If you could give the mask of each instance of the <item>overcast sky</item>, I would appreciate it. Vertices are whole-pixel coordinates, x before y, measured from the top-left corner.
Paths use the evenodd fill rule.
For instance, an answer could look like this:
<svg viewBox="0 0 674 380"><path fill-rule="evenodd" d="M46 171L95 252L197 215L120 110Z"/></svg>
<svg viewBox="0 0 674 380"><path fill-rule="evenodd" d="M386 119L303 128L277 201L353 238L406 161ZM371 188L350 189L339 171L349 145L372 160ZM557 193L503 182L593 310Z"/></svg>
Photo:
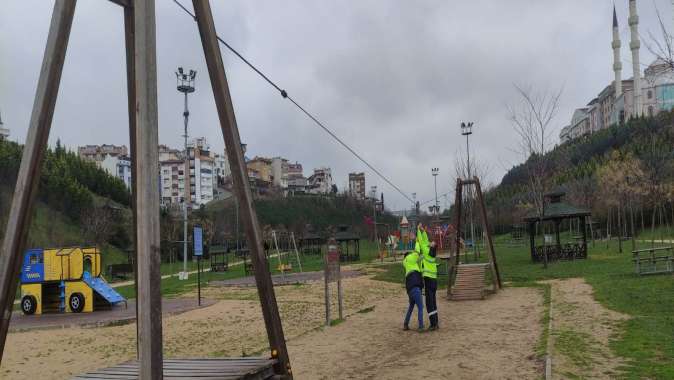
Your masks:
<svg viewBox="0 0 674 380"><path fill-rule="evenodd" d="M423 201L433 198L432 167L439 167L438 193L450 191L456 154L466 154L459 128L460 121L475 121L470 154L489 168L489 182L498 183L509 167L523 160L514 150L518 142L507 117L506 104L514 100L513 82L542 89L564 88L559 115L555 122L555 135L569 121L574 109L587 103L612 80L611 22L612 0L589 0L353 1L291 1L229 0L212 2L217 32L407 193ZM49 143L54 144L57 138L72 149L84 144L128 144L123 19L122 8L102 0L80 0L77 6ZM307 177L314 167L330 166L340 191L346 186L349 171L366 171L367 188L376 184L384 192L389 209L409 207L409 202L373 174L222 46L240 132L251 156L280 156L303 163ZM157 38L159 93L159 142L180 148L182 129L182 95L176 91L174 70L179 66L198 70L195 94L190 96L190 136L206 136L215 152L224 148L196 24L170 0L157 0ZM40 0L5 0L0 15L0 109L5 126L11 129L11 139L24 143L54 1ZM638 0L641 39L657 33L656 5L671 29L672 12L669 0ZM631 56L629 51L628 0L616 0L622 39L623 79L631 76ZM653 60L642 43L642 64ZM190 10L192 2L181 0Z"/></svg>

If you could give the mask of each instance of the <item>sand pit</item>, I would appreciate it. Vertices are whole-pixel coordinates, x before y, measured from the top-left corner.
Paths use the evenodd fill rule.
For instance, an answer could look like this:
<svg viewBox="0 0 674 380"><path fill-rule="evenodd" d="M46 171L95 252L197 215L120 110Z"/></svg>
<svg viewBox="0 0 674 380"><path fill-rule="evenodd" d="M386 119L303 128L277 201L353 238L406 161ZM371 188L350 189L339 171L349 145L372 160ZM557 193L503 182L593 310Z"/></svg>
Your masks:
<svg viewBox="0 0 674 380"><path fill-rule="evenodd" d="M542 297L536 289L508 289L484 301L453 303L440 301L441 331L433 333L402 332L402 313L406 302L402 285L371 280L367 277L344 279L346 321L334 327L324 328L323 283L277 287L277 296L296 378L300 379L333 378L405 378L421 376L429 378L537 378L543 372L533 353L540 333L540 318L542 310ZM1 379L36 378L64 379L76 374L119 363L135 357L135 324L98 328L72 328L9 333L0 375ZM164 318L165 356L172 357L238 356L267 353L267 341L255 288L210 288L204 289L204 297L217 301L212 306ZM430 368L421 360L426 352L435 363ZM372 306L375 310L365 313L357 313Z"/></svg>

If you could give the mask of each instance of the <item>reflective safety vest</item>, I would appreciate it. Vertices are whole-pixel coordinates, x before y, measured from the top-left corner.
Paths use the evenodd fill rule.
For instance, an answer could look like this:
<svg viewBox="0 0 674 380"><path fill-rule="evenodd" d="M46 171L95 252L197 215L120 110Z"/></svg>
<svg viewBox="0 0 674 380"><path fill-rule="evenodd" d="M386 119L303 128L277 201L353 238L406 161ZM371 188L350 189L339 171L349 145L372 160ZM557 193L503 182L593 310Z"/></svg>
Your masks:
<svg viewBox="0 0 674 380"><path fill-rule="evenodd" d="M430 245L428 237L426 231L419 229L418 228L417 233L415 245L415 250L421 254L421 255L425 255L429 253L430 251Z"/></svg>
<svg viewBox="0 0 674 380"><path fill-rule="evenodd" d="M436 259L430 255L430 243L426 232L422 230L418 230L415 248L418 252L421 252L422 257L422 261L421 265L423 277L429 277L427 278L437 279L437 264Z"/></svg>
<svg viewBox="0 0 674 380"><path fill-rule="evenodd" d="M423 277L429 277L427 278L437 279L437 263L435 257L430 256L430 253L424 253L422 260L422 265L421 263Z"/></svg>
<svg viewBox="0 0 674 380"><path fill-rule="evenodd" d="M407 275L413 271L421 272L419 264L419 255L417 252L413 252L409 254L403 259L403 265L405 269L405 277L407 277Z"/></svg>

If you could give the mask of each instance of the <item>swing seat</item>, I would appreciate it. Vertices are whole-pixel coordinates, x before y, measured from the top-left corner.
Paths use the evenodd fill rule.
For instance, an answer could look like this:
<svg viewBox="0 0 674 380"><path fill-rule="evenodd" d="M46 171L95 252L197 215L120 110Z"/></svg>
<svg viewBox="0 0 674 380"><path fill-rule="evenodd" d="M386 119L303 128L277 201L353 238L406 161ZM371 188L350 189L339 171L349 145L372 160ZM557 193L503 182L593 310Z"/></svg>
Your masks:
<svg viewBox="0 0 674 380"><path fill-rule="evenodd" d="M292 271L292 264L280 264L277 268L277 270L281 272Z"/></svg>

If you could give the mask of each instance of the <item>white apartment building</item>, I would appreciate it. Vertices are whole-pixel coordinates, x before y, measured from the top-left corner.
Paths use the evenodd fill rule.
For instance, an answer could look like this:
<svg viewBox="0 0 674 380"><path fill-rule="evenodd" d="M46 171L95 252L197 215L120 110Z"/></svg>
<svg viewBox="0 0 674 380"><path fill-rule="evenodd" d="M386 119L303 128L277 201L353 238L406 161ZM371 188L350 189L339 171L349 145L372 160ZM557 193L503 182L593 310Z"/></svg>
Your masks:
<svg viewBox="0 0 674 380"><path fill-rule="evenodd" d="M189 168L189 174L185 176L186 165L184 153L161 145L159 155L160 161L160 181L161 203L165 206L180 204L186 198L192 207L207 203L214 199L214 159L210 154L209 145L203 137L192 141L188 146Z"/></svg>
<svg viewBox="0 0 674 380"><path fill-rule="evenodd" d="M333 182L332 179L331 170L328 166L314 169L314 174L309 177L308 182L309 193L316 194L325 194L329 193L332 189Z"/></svg>
<svg viewBox="0 0 674 380"><path fill-rule="evenodd" d="M127 156L120 156L106 155L104 159L101 162L99 166L111 175L121 179L129 190L131 189L131 159Z"/></svg>
<svg viewBox="0 0 674 380"><path fill-rule="evenodd" d="M10 133L9 129L4 127L4 125L2 121L1 114L0 116L0 140L7 140L9 137Z"/></svg>
<svg viewBox="0 0 674 380"><path fill-rule="evenodd" d="M289 167L288 160L280 157L274 157L271 162L272 174L272 184L277 187L279 187L283 190L286 190L288 187L288 169Z"/></svg>
<svg viewBox="0 0 674 380"><path fill-rule="evenodd" d="M102 145L89 145L78 147L78 156L82 159L92 161L96 163L96 165L100 167L102 162L107 155L114 156L128 156L128 148L124 145L118 146L110 144L104 144Z"/></svg>

